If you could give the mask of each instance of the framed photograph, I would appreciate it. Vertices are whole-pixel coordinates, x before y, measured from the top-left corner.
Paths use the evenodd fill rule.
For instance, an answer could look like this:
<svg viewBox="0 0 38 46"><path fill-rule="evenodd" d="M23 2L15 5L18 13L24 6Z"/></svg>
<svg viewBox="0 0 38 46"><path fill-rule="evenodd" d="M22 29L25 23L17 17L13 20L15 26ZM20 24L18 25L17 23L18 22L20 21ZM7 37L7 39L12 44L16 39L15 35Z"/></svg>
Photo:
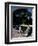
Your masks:
<svg viewBox="0 0 38 46"><path fill-rule="evenodd" d="M13 43L11 44L16 43L26 43L29 42L27 43L32 42L37 42L37 4L24 3L20 3L10 2L5 2L5 42L6 44L10 44Z"/></svg>

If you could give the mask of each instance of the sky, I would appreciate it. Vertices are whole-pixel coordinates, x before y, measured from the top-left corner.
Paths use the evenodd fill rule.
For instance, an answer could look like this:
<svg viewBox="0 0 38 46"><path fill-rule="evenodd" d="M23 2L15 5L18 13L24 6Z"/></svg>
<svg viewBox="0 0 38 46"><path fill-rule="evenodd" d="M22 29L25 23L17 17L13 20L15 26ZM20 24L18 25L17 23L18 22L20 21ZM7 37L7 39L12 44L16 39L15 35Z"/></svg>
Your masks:
<svg viewBox="0 0 38 46"><path fill-rule="evenodd" d="M17 9L22 8L28 9L29 10L27 11L32 13L32 9L34 8L30 7L28 8L24 7L20 7L16 6L11 6L11 8L12 12Z"/></svg>

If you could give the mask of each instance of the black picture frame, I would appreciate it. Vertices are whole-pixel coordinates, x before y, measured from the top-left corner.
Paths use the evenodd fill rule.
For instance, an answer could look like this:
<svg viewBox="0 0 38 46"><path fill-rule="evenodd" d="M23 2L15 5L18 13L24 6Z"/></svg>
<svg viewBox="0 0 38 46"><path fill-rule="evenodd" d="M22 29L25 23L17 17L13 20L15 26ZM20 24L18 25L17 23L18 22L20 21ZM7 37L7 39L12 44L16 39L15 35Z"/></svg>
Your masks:
<svg viewBox="0 0 38 46"><path fill-rule="evenodd" d="M17 43L31 43L31 42L37 42L37 4L32 4L32 3L20 3L20 2L5 2L5 44L17 44ZM17 5L17 4L21 4L21 5L31 5L36 7L36 12L35 13L36 13L36 27L35 28L36 28L36 33L35 34L36 34L36 39L31 41L20 41L20 42L18 41L18 42L11 42L9 41L9 4L16 4ZM7 24L7 29L6 29L6 24ZM6 17L7 16L7 18ZM6 20L6 19L8 19Z"/></svg>

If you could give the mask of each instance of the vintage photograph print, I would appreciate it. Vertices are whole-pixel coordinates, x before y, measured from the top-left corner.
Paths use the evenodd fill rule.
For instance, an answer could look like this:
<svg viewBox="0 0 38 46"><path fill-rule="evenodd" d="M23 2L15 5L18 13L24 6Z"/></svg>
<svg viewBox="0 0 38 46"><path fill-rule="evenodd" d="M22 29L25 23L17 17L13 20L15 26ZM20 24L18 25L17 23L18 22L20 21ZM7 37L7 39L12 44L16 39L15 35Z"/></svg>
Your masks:
<svg viewBox="0 0 38 46"><path fill-rule="evenodd" d="M11 6L11 10L12 8L11 13L12 17L11 18L11 35L12 39L14 37L24 37L25 35L26 38L26 35L29 35L29 33L32 33L32 29L29 28L32 28L32 9L34 8L26 7L28 8L24 7L16 6ZM30 30L30 31L29 32L29 30ZM30 35L31 35L32 34L30 34ZM23 36L23 35L24 35L24 36Z"/></svg>
<svg viewBox="0 0 38 46"><path fill-rule="evenodd" d="M27 43L32 42L37 42L37 4L30 4L26 3L28 4L24 3L18 3L10 2L6 2L5 5L5 43L9 43L7 44L13 43L11 44L16 43L26 43L29 42Z"/></svg>

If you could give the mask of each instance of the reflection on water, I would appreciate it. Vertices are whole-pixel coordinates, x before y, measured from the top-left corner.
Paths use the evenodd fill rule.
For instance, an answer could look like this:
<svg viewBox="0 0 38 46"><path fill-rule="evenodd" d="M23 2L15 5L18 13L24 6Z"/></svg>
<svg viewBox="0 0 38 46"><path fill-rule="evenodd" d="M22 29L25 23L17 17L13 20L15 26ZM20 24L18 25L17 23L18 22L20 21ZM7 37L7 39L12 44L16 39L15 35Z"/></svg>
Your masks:
<svg viewBox="0 0 38 46"><path fill-rule="evenodd" d="M12 31L12 38L15 37L27 37L31 36L32 32L32 27L27 26L29 27L20 26L16 25L18 26L13 26Z"/></svg>

